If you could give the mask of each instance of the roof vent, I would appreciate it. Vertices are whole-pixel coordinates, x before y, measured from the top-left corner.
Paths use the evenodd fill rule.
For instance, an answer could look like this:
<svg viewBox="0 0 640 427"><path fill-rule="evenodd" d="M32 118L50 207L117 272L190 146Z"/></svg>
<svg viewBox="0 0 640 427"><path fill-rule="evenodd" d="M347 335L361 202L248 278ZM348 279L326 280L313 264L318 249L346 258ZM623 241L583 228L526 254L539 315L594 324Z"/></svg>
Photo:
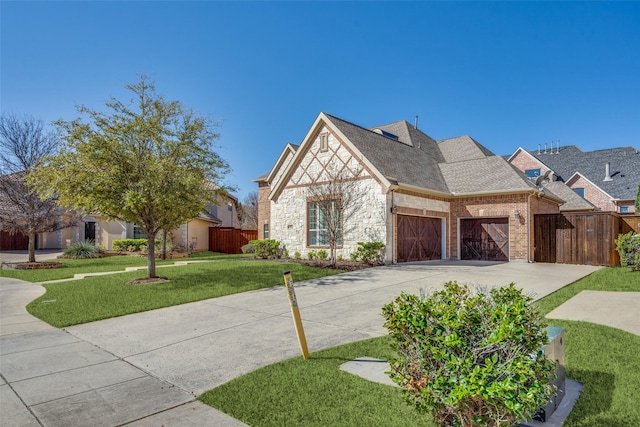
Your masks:
<svg viewBox="0 0 640 427"><path fill-rule="evenodd" d="M610 162L607 162L605 166L605 177L603 181L607 182L612 180L610 172Z"/></svg>

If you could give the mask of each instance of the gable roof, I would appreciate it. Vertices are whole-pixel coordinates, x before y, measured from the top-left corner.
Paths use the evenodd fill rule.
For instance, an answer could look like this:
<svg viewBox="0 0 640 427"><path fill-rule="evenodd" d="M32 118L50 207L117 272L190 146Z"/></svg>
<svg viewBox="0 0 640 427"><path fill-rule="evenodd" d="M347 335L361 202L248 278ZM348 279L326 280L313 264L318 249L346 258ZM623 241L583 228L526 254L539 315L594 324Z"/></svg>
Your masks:
<svg viewBox="0 0 640 427"><path fill-rule="evenodd" d="M442 157L435 141L431 137L416 129L404 121L377 127L395 131L400 140L396 140L338 118L327 114L326 116L372 164L388 181L426 189L436 192L448 194L449 190L438 167L438 162Z"/></svg>
<svg viewBox="0 0 640 427"><path fill-rule="evenodd" d="M327 126L363 164L383 187L397 186L412 190L447 196L465 196L477 194L526 192L539 190L524 173L468 136L445 139L438 142L406 121L395 122L369 129L325 113L320 113L300 145L295 147L293 158L285 167L284 177L276 182L269 196L272 200L276 198L299 163L318 132L323 126ZM280 162L286 152L286 148L271 172L254 180L258 182L270 182L276 171L281 167ZM545 197L560 203L565 201L549 192Z"/></svg>
<svg viewBox="0 0 640 427"><path fill-rule="evenodd" d="M574 145L559 148L546 153L535 150L528 153L553 171L560 181L566 182L577 172L614 199L631 200L635 199L640 179L640 154L636 148L630 146L584 152ZM606 163L610 164L611 181L604 181Z"/></svg>
<svg viewBox="0 0 640 427"><path fill-rule="evenodd" d="M598 210L595 206L579 195L576 192L561 181L552 181L545 187L545 191L550 191L554 194L566 201L560 207L560 211L575 211Z"/></svg>

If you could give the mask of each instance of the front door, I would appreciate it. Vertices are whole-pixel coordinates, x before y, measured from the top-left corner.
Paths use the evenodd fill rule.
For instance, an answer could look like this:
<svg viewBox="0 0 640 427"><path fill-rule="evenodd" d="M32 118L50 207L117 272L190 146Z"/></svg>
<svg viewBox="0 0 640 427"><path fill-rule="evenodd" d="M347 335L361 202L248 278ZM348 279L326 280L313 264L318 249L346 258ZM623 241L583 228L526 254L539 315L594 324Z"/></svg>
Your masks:
<svg viewBox="0 0 640 427"><path fill-rule="evenodd" d="M85 241L91 241L95 243L95 222L85 222Z"/></svg>

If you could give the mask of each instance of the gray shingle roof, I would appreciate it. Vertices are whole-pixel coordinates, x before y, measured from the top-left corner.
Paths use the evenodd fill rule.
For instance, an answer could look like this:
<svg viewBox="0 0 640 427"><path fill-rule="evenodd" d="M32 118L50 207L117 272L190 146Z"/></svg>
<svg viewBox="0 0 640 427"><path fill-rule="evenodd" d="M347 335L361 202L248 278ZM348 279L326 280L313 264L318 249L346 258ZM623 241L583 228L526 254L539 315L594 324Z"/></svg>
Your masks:
<svg viewBox="0 0 640 427"><path fill-rule="evenodd" d="M379 127L397 135L402 141L389 138L370 130L327 114L328 118L385 177L390 178L402 183L439 192L450 193L437 163L442 157L435 140L403 121Z"/></svg>
<svg viewBox="0 0 640 427"><path fill-rule="evenodd" d="M450 191L454 194L463 194L491 192L527 191L535 189L534 185L527 179L516 169L501 157L497 156L482 156L484 157L463 161L439 164Z"/></svg>
<svg viewBox="0 0 640 427"><path fill-rule="evenodd" d="M443 155L446 162L449 163L483 158L489 156L494 156L496 155L487 149L472 138L467 135L438 141L438 145Z"/></svg>
<svg viewBox="0 0 640 427"><path fill-rule="evenodd" d="M560 211L575 211L596 210L597 208L579 195L564 183L559 181L552 181L544 189L545 192L550 191L557 196L566 202L560 206Z"/></svg>
<svg viewBox="0 0 640 427"><path fill-rule="evenodd" d="M582 175L614 198L624 200L635 199L640 181L640 154L635 147L623 147L584 152L576 146L567 146L559 148L559 155L553 149L553 154L541 152L539 155L537 150L529 151L530 154L546 165L556 173L561 181L566 181L577 172ZM605 166L608 161L610 166L611 181L604 181L605 173Z"/></svg>

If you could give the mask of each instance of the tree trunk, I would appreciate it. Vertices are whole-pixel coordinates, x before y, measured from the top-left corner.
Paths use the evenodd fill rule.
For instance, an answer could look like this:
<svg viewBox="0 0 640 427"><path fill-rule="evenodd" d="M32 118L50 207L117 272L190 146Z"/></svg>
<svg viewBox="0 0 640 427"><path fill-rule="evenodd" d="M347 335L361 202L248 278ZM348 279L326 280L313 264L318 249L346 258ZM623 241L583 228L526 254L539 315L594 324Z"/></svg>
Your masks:
<svg viewBox="0 0 640 427"><path fill-rule="evenodd" d="M155 249L155 239L156 233L148 233L147 231L148 239L148 278L156 278L156 270Z"/></svg>
<svg viewBox="0 0 640 427"><path fill-rule="evenodd" d="M167 234L166 230L163 230L163 238L162 243L163 241L162 252L162 260L166 260L166 242Z"/></svg>
<svg viewBox="0 0 640 427"><path fill-rule="evenodd" d="M28 248L28 262L36 262L35 255L35 244L36 234L32 232L31 231L28 235L29 239Z"/></svg>

